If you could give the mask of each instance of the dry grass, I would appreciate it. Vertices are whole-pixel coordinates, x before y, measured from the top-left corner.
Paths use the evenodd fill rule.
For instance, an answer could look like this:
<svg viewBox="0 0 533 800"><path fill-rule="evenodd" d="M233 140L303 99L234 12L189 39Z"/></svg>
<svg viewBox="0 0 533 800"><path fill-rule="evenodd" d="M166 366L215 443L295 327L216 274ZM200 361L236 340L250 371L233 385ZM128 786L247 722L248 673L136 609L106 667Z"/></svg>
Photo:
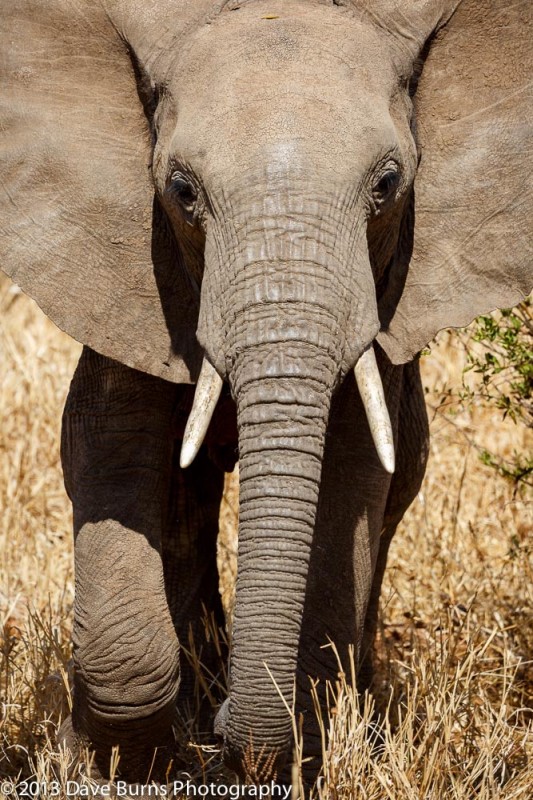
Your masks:
<svg viewBox="0 0 533 800"><path fill-rule="evenodd" d="M510 422L502 423L499 412L477 406L465 410L449 404L447 389L460 384L464 354L456 335L444 333L423 365L432 429L431 457L427 478L394 541L382 598L383 609L378 644L380 662L376 697L363 708L342 675L331 691L330 714L324 714L324 774L312 798L360 798L484 800L528 800L533 792L532 562L531 557L532 500L478 460L478 448L487 448L504 457L531 447L531 434ZM53 744L58 724L68 709L69 636L73 591L69 506L63 490L58 449L61 410L80 347L56 330L27 299L5 281L0 282L1 427L0 432L0 639L0 777L66 778L67 759ZM221 516L226 533L220 549L224 567L226 602L231 604L236 503L235 486L230 481ZM198 778L219 774L216 750L190 745L191 769ZM376 731L373 741L368 734L370 724ZM194 720L188 723L194 740Z"/></svg>

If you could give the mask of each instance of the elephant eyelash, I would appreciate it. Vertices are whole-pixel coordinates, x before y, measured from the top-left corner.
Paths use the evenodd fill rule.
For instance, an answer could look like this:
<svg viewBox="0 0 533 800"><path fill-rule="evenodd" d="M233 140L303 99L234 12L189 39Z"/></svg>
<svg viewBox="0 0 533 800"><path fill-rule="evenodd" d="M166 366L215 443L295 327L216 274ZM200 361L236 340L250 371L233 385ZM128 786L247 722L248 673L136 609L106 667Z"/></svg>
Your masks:
<svg viewBox="0 0 533 800"><path fill-rule="evenodd" d="M172 174L168 191L179 203L186 212L193 213L198 197L196 188L188 178L182 173L177 171Z"/></svg>
<svg viewBox="0 0 533 800"><path fill-rule="evenodd" d="M391 202L396 195L401 183L402 176L398 165L394 162L388 162L385 166L374 183L371 191L372 197L372 203L375 213L377 213L390 202Z"/></svg>

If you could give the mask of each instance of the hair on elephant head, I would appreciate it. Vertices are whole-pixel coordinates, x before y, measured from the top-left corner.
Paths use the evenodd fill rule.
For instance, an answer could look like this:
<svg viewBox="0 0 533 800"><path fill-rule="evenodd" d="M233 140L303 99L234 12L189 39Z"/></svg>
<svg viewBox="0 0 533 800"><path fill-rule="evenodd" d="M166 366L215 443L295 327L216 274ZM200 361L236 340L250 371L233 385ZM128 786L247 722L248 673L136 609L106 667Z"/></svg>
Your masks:
<svg viewBox="0 0 533 800"><path fill-rule="evenodd" d="M121 746L123 774L139 778L156 746L169 751L179 684L179 641L204 602L218 602L215 544L222 478L217 452L238 445L240 466L239 552L228 700L218 721L226 763L240 771L261 761L278 770L291 747L291 722L284 705L292 702L294 681L310 754L320 751L306 675L328 679L337 668L322 646L331 637L344 660L355 645L365 678L388 540L422 479L427 433L415 356L441 327L465 325L477 314L515 303L531 289L530 117L531 3L496 0L239 0L4 0L2 9L1 265L61 328L86 345L67 403L62 441L66 483L74 505L76 576L75 640L76 690L69 740L91 743L103 766L112 745ZM236 428L227 422L230 392L236 406Z"/></svg>

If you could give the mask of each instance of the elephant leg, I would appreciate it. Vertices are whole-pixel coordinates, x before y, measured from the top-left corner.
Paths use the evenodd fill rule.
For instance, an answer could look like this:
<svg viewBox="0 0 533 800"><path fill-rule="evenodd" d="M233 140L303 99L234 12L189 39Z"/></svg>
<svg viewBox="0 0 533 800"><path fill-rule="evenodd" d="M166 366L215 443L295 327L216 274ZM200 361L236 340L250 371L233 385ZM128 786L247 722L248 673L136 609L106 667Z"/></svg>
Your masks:
<svg viewBox="0 0 533 800"><path fill-rule="evenodd" d="M315 528L300 641L297 677L297 709L303 713L304 755L312 758L306 768L306 778L312 779L320 764L321 741L310 694L310 677L320 681L317 688L321 705L325 707L325 681L335 683L340 667L349 679L351 673L350 650L353 649L356 662L360 656L366 615L378 553L391 477L381 466L372 440L363 406L352 374L349 374L334 398L329 421ZM393 427L396 431L403 367L393 367L377 348L377 355ZM341 665L328 642L334 643Z"/></svg>
<svg viewBox="0 0 533 800"><path fill-rule="evenodd" d="M168 503L172 450L171 424L176 395L176 386L128 368L85 348L72 382L63 418L62 457L66 487L73 504L75 543L75 598L73 640L75 681L72 719L63 727L68 746L87 743L94 749L97 769L103 777L107 775L112 747L119 746L119 773L129 781L145 780L158 747L151 774L164 771L168 756L164 748L172 746L172 731L179 678L179 646L166 598L161 550L161 536Z"/></svg>
<svg viewBox="0 0 533 800"><path fill-rule="evenodd" d="M224 614L220 595L216 551L216 545L219 525L219 513L224 483L224 472L209 458L207 446L202 447L192 465L184 470L179 467L180 439L175 444L172 475L172 487L166 523L163 533L163 558L166 591L170 610L178 638L182 646L181 673L178 707L188 716L200 708L200 725L207 723L213 704L221 701L215 684L226 654L223 642L215 642L210 634L206 635L205 617L210 617L215 627L224 628ZM202 664L203 683L199 685L198 676L183 649L190 650L192 645Z"/></svg>
<svg viewBox="0 0 533 800"><path fill-rule="evenodd" d="M361 692L372 687L374 672L373 663L374 645L378 621L379 604L382 582L387 562L389 547L397 527L407 509L418 494L425 472L429 450L429 429L424 394L420 376L419 361L417 360L404 366L399 412L398 439L396 449L396 469L392 479L387 501L383 531L380 538L379 549L365 621L360 664L358 675L358 687Z"/></svg>

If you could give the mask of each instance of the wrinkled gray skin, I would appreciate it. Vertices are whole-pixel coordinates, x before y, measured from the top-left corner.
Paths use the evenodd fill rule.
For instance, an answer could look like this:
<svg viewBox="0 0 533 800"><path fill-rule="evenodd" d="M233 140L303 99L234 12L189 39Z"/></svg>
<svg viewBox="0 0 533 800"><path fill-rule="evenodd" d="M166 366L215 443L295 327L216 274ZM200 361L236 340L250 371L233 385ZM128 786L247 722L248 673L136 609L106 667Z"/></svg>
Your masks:
<svg viewBox="0 0 533 800"><path fill-rule="evenodd" d="M465 323L482 309L519 298L522 284L508 273L509 292L499 289L498 269L472 268L480 249L478 209L486 202L472 177L460 206L461 246L446 243L460 223L447 214L432 254L437 222L426 214L438 196L449 213L470 162L436 161L418 190L425 203L416 212L420 243L413 246L413 188L418 158L412 95L433 31L447 23L459 2L327 2L295 0L138 4L125 1L104 4L109 18L128 46L153 143L152 179L156 197L153 221L136 222L139 231L151 231L151 250L157 280L158 253L172 252L173 276L183 276L189 295L180 320L193 319L192 333L180 338L167 315L173 355L154 366L150 318L127 335L120 332L144 306L112 284L90 313L71 311L68 290L58 311L57 291L34 288L41 279L11 272L59 323L86 344L65 408L62 449L66 486L74 506L76 579L74 654L76 670L74 711L62 732L70 744L90 742L104 775L112 745L121 745L121 773L131 780L144 780L156 746L161 750L153 775L174 755L171 728L178 704L189 698L192 679L179 655L179 640L187 645L189 624L199 637L202 603L222 621L215 550L224 469L232 468L237 446L240 466L240 515L237 589L230 661L230 694L217 723L227 765L242 773L256 758L255 778L268 758L278 772L290 752L291 724L279 694L290 704L295 680L298 712L303 712L306 751L315 756L321 751L306 677L333 678L338 668L327 641L334 640L348 673L348 647L357 648L361 689L371 683L371 651L381 582L390 538L421 483L427 452L427 421L415 352L443 325ZM395 437L396 469L392 479L379 462L352 371L365 348L374 345ZM202 353L227 384L200 455L188 470L179 469L179 451ZM56 272L87 271L131 247L131 265L144 246L129 233L138 206L124 199L123 236L112 235L113 210L101 221L98 202L70 230L101 230L93 256L79 254ZM122 154L119 145L102 167L89 163L83 183L126 197L135 178L113 179ZM440 64L436 55L427 90L435 100L426 119L446 119L448 71L430 83ZM473 53L483 32L468 2L463 21ZM502 223L519 241L518 205ZM127 135L129 122L118 122L100 145ZM74 300L83 310L102 282ZM481 262L500 252L491 237ZM90 105L96 115L106 104L105 93ZM79 150L92 147L91 134L83 132ZM163 309L170 294L159 285ZM488 143L483 158L494 169ZM416 264L430 265L423 279ZM67 114L62 125L80 123ZM486 124L480 116L472 136ZM506 163L504 179L516 174Z"/></svg>

